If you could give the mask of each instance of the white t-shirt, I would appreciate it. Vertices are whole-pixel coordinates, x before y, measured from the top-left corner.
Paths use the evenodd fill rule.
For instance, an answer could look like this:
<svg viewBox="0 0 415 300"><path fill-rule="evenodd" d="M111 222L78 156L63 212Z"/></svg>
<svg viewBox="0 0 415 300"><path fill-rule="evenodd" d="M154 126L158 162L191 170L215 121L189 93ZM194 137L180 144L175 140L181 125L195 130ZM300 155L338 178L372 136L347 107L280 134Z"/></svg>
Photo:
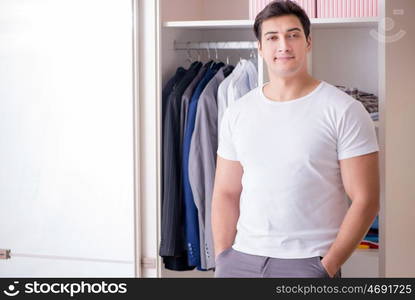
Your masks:
<svg viewBox="0 0 415 300"><path fill-rule="evenodd" d="M240 201L240 215L237 225L237 233L233 248L239 251L251 254L279 258L302 258L325 255L335 239L349 206L341 178L339 160L379 151L374 125L368 113L361 103L332 85L322 81L313 91L304 97L282 102L273 101L265 97L262 86L252 90L226 110L222 121L219 139L218 155L225 159L239 161L243 167L242 184L243 188Z"/></svg>

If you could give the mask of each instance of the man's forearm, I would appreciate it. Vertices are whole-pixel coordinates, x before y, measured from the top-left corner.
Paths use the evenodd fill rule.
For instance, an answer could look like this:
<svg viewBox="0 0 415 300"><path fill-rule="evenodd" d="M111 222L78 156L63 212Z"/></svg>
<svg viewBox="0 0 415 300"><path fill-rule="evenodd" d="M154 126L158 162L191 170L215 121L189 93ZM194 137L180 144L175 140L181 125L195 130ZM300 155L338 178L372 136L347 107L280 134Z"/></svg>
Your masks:
<svg viewBox="0 0 415 300"><path fill-rule="evenodd" d="M214 244L215 256L224 250L232 246L236 235L236 226L239 216L239 197L236 199L229 196L214 195L212 202L212 226L213 238Z"/></svg>
<svg viewBox="0 0 415 300"><path fill-rule="evenodd" d="M375 200L370 205L369 201L353 201L343 221L335 241L330 248L327 254L322 261L323 264L326 268L330 275L334 275L341 266L350 256L354 251L364 237L377 214L380 208Z"/></svg>

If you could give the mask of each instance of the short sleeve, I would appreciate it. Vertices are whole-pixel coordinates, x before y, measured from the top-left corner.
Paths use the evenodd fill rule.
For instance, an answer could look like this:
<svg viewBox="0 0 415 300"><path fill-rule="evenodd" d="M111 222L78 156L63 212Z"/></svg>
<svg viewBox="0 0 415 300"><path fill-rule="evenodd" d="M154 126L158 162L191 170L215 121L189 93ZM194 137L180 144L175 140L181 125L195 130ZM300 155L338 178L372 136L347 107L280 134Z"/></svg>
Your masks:
<svg viewBox="0 0 415 300"><path fill-rule="evenodd" d="M338 135L337 144L338 160L345 159L366 154L379 151L375 127L371 118L361 102L355 100L346 110L343 114L338 125Z"/></svg>
<svg viewBox="0 0 415 300"><path fill-rule="evenodd" d="M226 109L223 116L220 126L218 142L218 147L217 154L224 159L233 160L237 161L237 155L235 147L232 138L232 133L231 122L230 118L229 109Z"/></svg>

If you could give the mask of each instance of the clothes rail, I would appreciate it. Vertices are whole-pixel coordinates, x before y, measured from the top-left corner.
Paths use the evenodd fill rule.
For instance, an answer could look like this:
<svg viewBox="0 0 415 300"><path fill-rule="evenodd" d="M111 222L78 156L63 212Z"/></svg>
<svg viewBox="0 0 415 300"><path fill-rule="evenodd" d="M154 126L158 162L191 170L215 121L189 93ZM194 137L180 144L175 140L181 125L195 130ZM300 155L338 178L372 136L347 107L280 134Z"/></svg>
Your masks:
<svg viewBox="0 0 415 300"><path fill-rule="evenodd" d="M248 49L252 50L257 48L257 42L253 41L239 41L217 42L178 42L174 41L174 50L193 50L198 49L202 50L228 49Z"/></svg>

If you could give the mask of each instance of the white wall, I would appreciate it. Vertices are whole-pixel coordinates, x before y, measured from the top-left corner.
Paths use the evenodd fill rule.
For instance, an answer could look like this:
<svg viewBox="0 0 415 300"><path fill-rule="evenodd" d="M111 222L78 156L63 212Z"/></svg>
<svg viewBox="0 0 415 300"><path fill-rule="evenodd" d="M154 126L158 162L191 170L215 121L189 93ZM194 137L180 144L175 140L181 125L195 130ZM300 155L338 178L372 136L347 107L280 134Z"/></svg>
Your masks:
<svg viewBox="0 0 415 300"><path fill-rule="evenodd" d="M161 0L162 14L162 21L178 21L201 20L240 20L249 19L249 0L225 0L227 1L219 0Z"/></svg>
<svg viewBox="0 0 415 300"><path fill-rule="evenodd" d="M203 0L203 11L204 19L209 20L244 20L249 19L249 1L247 0Z"/></svg>
<svg viewBox="0 0 415 300"><path fill-rule="evenodd" d="M319 79L325 80L332 84L345 86L349 88L357 88L360 90L378 95L378 42L370 36L370 32L373 28L349 28L343 29L339 28L325 29L312 29L312 49L313 53L312 58L312 75ZM347 55L340 55L340 53L347 53Z"/></svg>
<svg viewBox="0 0 415 300"><path fill-rule="evenodd" d="M415 1L409 0L387 0L386 5L386 17L392 18L394 22L394 27L386 31L386 36L392 36L402 30L406 32L403 38L393 42L385 44L386 65L385 92L385 139L386 143L385 156L385 174L386 178L384 212L385 223L384 240L386 247L384 254L385 258L385 277L415 277L415 260L414 256L415 242L415 230L414 221L415 203L414 199L415 191L414 179L415 161L415 144L414 133L415 123L414 78L415 62L414 58L415 48ZM404 15L393 15L394 9L404 9Z"/></svg>
<svg viewBox="0 0 415 300"><path fill-rule="evenodd" d="M160 4L161 19L163 22L168 21L180 21L199 20L203 18L203 0L157 0Z"/></svg>

